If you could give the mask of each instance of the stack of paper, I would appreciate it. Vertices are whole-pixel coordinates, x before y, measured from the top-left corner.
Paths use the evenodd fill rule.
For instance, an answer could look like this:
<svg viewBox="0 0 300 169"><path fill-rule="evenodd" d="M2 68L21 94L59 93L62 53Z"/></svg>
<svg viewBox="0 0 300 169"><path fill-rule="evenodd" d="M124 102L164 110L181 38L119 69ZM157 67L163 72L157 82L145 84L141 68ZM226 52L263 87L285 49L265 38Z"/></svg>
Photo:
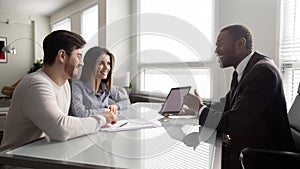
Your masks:
<svg viewBox="0 0 300 169"><path fill-rule="evenodd" d="M114 125L110 124L107 125L102 127L100 130L101 131L113 132L120 131L125 131L141 129L146 128L153 128L162 126L161 122L158 121L152 122L147 121L143 119L130 119L128 120L120 120L116 123Z"/></svg>

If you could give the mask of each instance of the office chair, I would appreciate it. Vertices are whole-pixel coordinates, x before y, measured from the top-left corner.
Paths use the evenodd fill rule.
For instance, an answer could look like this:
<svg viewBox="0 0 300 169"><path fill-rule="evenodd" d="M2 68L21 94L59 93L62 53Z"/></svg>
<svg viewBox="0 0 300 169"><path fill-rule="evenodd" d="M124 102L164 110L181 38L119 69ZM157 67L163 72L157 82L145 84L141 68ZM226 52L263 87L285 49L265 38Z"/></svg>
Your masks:
<svg viewBox="0 0 300 169"><path fill-rule="evenodd" d="M127 95L128 97L128 94L125 88L120 86L116 86L119 91L123 94ZM115 104L115 101L109 98L108 100L108 104L111 105L111 104Z"/></svg>
<svg viewBox="0 0 300 169"><path fill-rule="evenodd" d="M258 169L263 168L268 169L266 168L279 169L300 169L300 83L297 92L298 93L288 114L292 136L294 140L295 144L295 152L283 151L270 150L264 149L246 148L241 151L241 162L244 169Z"/></svg>
<svg viewBox="0 0 300 169"><path fill-rule="evenodd" d="M295 152L283 151L270 150L264 149L246 148L242 150L241 155L241 161L243 169L299 169L300 167L300 154Z"/></svg>
<svg viewBox="0 0 300 169"><path fill-rule="evenodd" d="M4 95L6 95L6 96L11 98L16 87L21 80L22 79L19 80L10 86L5 86L1 89L1 93Z"/></svg>

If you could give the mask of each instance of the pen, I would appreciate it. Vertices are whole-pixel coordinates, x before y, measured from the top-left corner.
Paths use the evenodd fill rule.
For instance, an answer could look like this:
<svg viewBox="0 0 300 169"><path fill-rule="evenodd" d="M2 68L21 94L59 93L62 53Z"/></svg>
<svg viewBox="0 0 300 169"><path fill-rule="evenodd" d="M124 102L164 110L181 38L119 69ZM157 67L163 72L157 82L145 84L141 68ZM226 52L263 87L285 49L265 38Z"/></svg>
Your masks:
<svg viewBox="0 0 300 169"><path fill-rule="evenodd" d="M129 123L127 122L126 122L122 124L118 127L122 127L126 125L127 124Z"/></svg>

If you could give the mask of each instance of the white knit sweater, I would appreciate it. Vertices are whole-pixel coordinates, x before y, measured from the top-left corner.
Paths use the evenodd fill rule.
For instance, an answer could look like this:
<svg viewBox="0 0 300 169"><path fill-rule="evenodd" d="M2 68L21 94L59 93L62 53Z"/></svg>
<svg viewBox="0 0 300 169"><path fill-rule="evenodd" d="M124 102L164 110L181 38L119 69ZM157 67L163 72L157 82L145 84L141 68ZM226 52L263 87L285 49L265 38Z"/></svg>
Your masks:
<svg viewBox="0 0 300 169"><path fill-rule="evenodd" d="M37 139L43 136L47 136L54 140L65 141L72 138L92 133L97 131L107 122L103 116L99 115L83 118L68 116L71 99L71 95L70 86L68 80L63 86L59 86L55 83L40 69L36 72L26 76L21 81L17 86L13 94L12 103L8 112L4 133L4 137L1 146L1 150L18 147L24 144Z"/></svg>

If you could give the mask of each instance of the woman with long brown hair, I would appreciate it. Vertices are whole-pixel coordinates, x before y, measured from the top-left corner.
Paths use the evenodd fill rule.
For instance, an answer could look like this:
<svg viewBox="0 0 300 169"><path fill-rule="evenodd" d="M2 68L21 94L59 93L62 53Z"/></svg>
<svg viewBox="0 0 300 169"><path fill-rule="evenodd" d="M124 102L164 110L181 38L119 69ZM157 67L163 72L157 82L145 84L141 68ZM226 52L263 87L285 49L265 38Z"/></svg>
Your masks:
<svg viewBox="0 0 300 169"><path fill-rule="evenodd" d="M112 111L113 113L117 113L119 109L128 107L131 104L127 95L119 91L117 87L113 86L112 81L112 73L115 60L114 55L105 48L97 47L93 47L86 52L84 59L84 64L81 76L79 80L73 80L72 85L72 95L71 114L80 117L84 117L96 114L101 114L108 111ZM109 105L109 98L113 100L114 104Z"/></svg>

